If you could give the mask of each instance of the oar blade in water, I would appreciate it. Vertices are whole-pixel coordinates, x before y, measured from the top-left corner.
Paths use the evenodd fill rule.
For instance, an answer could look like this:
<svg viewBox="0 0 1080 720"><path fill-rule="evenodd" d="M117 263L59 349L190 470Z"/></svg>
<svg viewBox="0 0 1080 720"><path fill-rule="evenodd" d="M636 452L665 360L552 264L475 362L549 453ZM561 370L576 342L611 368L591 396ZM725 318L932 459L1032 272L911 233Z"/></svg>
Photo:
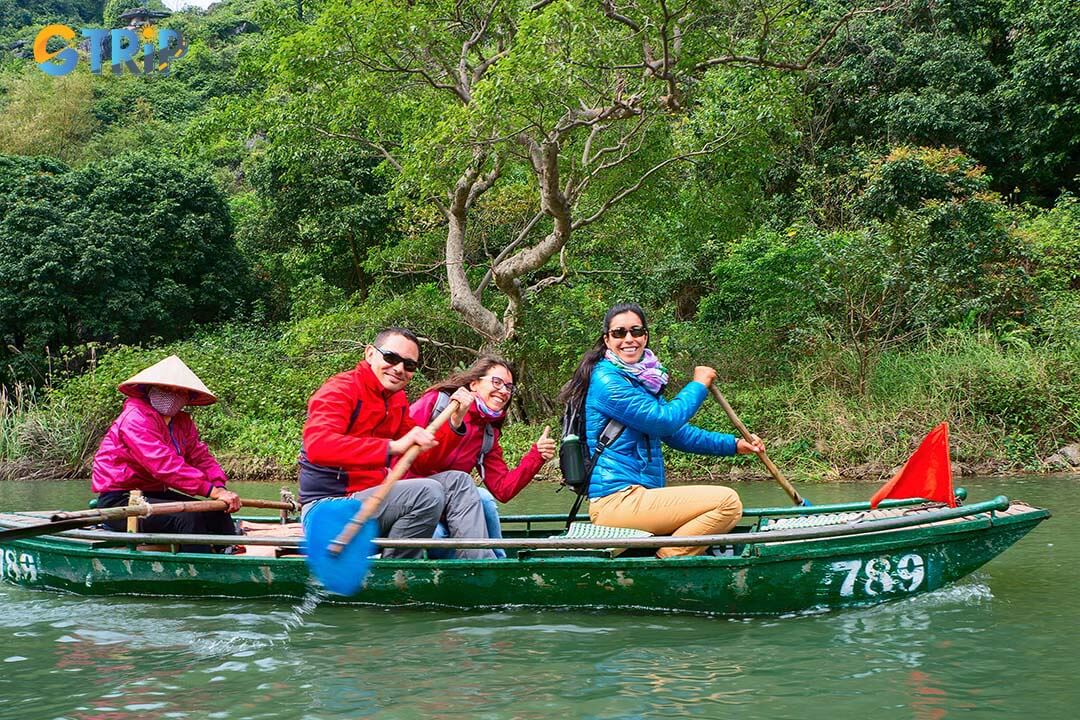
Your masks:
<svg viewBox="0 0 1080 720"><path fill-rule="evenodd" d="M306 558L312 573L327 590L338 595L351 596L359 591L369 570L371 555L377 551L373 541L378 532L378 523L374 520L367 521L356 536L337 554L330 553L330 546L361 507L361 501L349 499L318 503L310 509L304 519Z"/></svg>

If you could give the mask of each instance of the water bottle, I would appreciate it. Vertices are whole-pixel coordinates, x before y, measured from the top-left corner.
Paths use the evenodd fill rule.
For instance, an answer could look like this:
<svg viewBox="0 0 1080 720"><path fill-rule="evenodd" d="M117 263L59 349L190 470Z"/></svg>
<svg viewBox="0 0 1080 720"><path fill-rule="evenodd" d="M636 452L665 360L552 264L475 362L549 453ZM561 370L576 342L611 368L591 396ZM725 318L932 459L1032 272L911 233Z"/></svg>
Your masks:
<svg viewBox="0 0 1080 720"><path fill-rule="evenodd" d="M560 469L566 484L575 489L583 486L586 480L585 461L582 443L579 437L575 434L568 434L562 438L560 446L559 457Z"/></svg>

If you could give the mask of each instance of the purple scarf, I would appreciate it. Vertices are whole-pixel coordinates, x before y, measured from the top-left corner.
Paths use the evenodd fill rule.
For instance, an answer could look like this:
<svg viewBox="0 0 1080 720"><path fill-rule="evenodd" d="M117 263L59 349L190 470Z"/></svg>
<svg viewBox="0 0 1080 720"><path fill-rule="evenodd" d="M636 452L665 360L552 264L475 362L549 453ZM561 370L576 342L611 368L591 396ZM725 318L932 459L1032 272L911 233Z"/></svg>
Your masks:
<svg viewBox="0 0 1080 720"><path fill-rule="evenodd" d="M668 383L669 375L653 352L646 348L641 358L637 363L629 364L622 361L610 348L605 354L605 358L621 369L633 375L654 395L658 395Z"/></svg>

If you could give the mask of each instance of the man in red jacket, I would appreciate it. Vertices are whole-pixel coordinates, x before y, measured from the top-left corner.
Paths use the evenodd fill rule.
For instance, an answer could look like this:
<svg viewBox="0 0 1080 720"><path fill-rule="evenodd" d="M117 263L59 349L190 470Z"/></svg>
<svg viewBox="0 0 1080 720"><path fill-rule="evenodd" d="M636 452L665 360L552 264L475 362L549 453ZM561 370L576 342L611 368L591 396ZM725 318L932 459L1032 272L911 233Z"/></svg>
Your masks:
<svg viewBox="0 0 1080 720"><path fill-rule="evenodd" d="M417 337L407 329L394 327L381 331L365 350L365 358L354 369L331 377L310 397L300 457L300 498L305 513L314 503L345 497L365 500L385 478L394 459L416 444L425 451L415 461L411 470L425 477L397 481L375 515L382 538L431 538L439 518L445 518L451 537L487 538L486 526L480 502L471 480L461 472L428 473L427 469L445 467L445 458L464 434L463 419L474 398L462 387L452 397L460 402L450 421L433 434L412 421L404 388L418 367L420 352ZM422 550L384 548L383 558L421 558ZM459 550L458 558L494 559L492 550Z"/></svg>

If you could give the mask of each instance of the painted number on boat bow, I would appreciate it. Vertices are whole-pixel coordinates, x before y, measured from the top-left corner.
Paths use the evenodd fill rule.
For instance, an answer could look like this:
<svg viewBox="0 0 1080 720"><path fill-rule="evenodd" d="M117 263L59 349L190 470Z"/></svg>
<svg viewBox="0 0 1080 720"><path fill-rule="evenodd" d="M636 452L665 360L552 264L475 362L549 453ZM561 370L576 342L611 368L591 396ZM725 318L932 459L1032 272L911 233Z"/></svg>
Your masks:
<svg viewBox="0 0 1080 720"><path fill-rule="evenodd" d="M36 582L38 577L36 558L28 552L19 553L13 549L0 550L0 578L6 578L18 582Z"/></svg>
<svg viewBox="0 0 1080 720"><path fill-rule="evenodd" d="M857 594L873 597L894 592L914 592L921 587L925 579L925 562L922 556L915 554L905 554L894 562L892 558L886 557L873 558L864 562L860 560L839 561L832 563L831 567L835 572L845 573L840 590L841 597L851 597Z"/></svg>

